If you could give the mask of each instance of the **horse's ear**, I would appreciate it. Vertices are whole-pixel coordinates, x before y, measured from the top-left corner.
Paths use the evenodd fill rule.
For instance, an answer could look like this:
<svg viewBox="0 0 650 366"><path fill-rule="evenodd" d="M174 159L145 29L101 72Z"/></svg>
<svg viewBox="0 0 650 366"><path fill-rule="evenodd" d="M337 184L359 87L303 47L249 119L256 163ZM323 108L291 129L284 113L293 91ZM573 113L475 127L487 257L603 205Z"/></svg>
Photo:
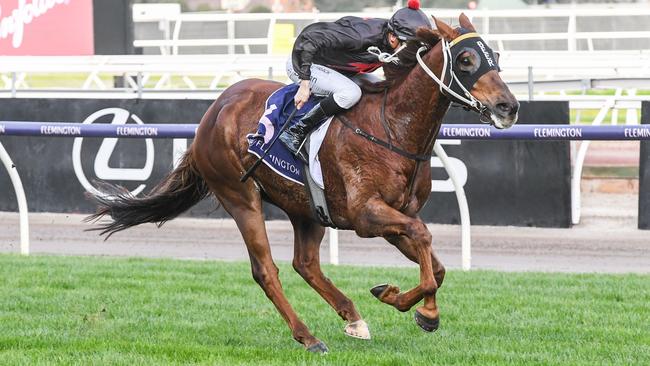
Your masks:
<svg viewBox="0 0 650 366"><path fill-rule="evenodd" d="M454 39L456 38L456 31L443 21L439 20L435 17L433 17L434 23L435 24L437 29L440 34L446 41L450 42Z"/></svg>
<svg viewBox="0 0 650 366"><path fill-rule="evenodd" d="M459 23L461 26L462 27L473 32L477 32L475 28L467 16L463 13L461 13L459 17Z"/></svg>

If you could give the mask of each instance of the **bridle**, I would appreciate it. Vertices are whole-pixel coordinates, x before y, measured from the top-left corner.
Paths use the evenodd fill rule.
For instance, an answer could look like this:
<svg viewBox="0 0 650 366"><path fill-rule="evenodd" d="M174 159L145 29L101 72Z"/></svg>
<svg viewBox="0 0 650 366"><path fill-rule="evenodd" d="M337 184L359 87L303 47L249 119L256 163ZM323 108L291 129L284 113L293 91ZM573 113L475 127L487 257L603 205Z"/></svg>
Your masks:
<svg viewBox="0 0 650 366"><path fill-rule="evenodd" d="M472 85L467 86L462 83L455 71L452 50L462 44L474 43L469 48L475 49L482 62L486 62L488 66L481 68L473 78L477 80L484 74L491 70L499 70L493 55L491 63L489 58L492 50L488 48L477 33L473 32L463 34L448 43L445 39L441 39L443 58L443 66L441 76L439 79L422 59L421 53L428 51L431 47L425 46L420 47L416 53L416 57L419 64L423 69L439 86L440 92L453 102L469 110L479 113L481 122L494 125L489 109L473 96L468 90ZM469 41L477 37L479 40L475 42ZM482 42L483 48L478 47L479 42ZM448 74L449 76L449 82L445 83ZM458 92L452 89L456 88Z"/></svg>

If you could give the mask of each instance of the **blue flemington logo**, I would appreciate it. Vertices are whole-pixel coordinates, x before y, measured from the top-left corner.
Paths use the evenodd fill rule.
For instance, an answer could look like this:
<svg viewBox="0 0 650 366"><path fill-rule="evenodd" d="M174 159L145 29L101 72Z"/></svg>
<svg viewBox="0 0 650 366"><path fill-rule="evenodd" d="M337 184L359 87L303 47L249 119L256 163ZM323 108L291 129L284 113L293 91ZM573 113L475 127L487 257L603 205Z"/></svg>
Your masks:
<svg viewBox="0 0 650 366"><path fill-rule="evenodd" d="M491 131L489 127L474 127L470 128L454 127L442 127L442 135L446 137L491 137Z"/></svg>
<svg viewBox="0 0 650 366"><path fill-rule="evenodd" d="M297 175L301 175L301 170L295 165L288 161L276 156L272 154L268 154L274 164L278 166L284 170L286 170L293 174Z"/></svg>
<svg viewBox="0 0 650 366"><path fill-rule="evenodd" d="M54 135L75 136L81 136L81 128L74 126L67 126L47 125L43 125L40 129L40 135Z"/></svg>
<svg viewBox="0 0 650 366"><path fill-rule="evenodd" d="M158 128L153 127L139 126L132 127L130 126L126 126L122 127L117 127L116 132L118 136L158 136Z"/></svg>
<svg viewBox="0 0 650 366"><path fill-rule="evenodd" d="M635 127L633 128L625 128L624 132L624 136L627 137L637 138L641 137L646 138L650 138L650 129L641 127Z"/></svg>
<svg viewBox="0 0 650 366"><path fill-rule="evenodd" d="M574 138L578 137L582 138L583 133L582 129L578 128L535 128L533 131L533 136L539 138L553 138L564 137L562 138L570 137Z"/></svg>

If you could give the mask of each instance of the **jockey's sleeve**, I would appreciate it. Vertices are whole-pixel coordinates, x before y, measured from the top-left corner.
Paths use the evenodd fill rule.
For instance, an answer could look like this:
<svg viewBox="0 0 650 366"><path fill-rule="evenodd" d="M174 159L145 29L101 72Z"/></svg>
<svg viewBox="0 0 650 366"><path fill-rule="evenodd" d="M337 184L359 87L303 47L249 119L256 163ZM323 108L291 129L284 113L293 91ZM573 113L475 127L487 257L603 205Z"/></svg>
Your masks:
<svg viewBox="0 0 650 366"><path fill-rule="evenodd" d="M309 80L311 76L311 72L310 69L313 62L313 58L317 51L317 48L309 41L304 41L298 48L298 44L296 44L292 53L292 61L294 69L298 75L301 80Z"/></svg>
<svg viewBox="0 0 650 366"><path fill-rule="evenodd" d="M311 75L310 68L316 55L325 49L330 54L353 52L357 52L357 50L362 44L362 40L357 40L349 36L344 36L339 32L321 29L314 32L309 32L301 34L297 39L292 52L292 61L296 72L301 80L309 80Z"/></svg>

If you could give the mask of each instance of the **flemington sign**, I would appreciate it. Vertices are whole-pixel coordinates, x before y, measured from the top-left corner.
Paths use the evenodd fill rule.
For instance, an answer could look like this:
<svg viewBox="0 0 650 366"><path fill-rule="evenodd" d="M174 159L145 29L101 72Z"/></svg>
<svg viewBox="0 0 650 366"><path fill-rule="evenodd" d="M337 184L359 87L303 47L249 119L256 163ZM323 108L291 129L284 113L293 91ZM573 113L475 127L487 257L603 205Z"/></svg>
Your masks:
<svg viewBox="0 0 650 366"><path fill-rule="evenodd" d="M93 20L93 0L0 0L0 55L26 56L63 55L94 55Z"/></svg>

